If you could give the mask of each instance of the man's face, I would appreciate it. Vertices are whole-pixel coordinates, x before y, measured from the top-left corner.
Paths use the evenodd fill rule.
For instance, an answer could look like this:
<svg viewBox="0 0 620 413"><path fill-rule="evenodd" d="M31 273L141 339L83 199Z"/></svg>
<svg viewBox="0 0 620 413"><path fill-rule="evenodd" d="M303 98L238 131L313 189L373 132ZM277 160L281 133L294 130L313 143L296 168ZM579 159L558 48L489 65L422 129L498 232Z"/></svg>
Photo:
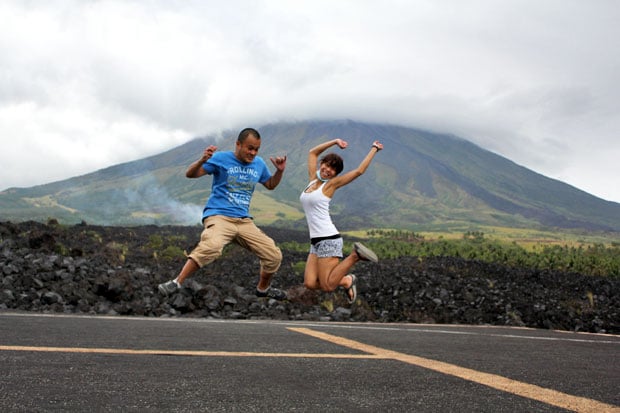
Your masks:
<svg viewBox="0 0 620 413"><path fill-rule="evenodd" d="M260 148L261 141L255 137L250 134L243 143L237 141L236 144L235 156L242 162L247 163L251 163L256 156Z"/></svg>

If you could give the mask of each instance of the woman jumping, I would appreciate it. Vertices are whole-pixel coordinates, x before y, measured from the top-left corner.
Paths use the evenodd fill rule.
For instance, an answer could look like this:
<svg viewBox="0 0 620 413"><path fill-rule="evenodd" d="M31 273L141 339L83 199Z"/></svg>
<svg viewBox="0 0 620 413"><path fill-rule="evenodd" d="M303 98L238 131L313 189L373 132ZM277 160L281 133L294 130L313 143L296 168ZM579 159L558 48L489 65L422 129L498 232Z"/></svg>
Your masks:
<svg viewBox="0 0 620 413"><path fill-rule="evenodd" d="M304 286L309 289L330 292L335 290L339 286L344 288L349 302L353 303L357 298L356 276L347 272L360 260L378 262L378 258L374 252L357 241L350 255L343 259L343 240L332 220L329 211L329 205L336 190L348 184L363 174L376 154L384 147L378 140L373 143L369 152L358 167L339 176L343 169L343 159L333 152L326 155L318 162L318 156L331 146L336 145L343 150L348 146L347 142L341 139L334 139L316 146L309 151L308 160L308 175L310 181L300 196L300 200L303 207L308 225L311 242L310 250L305 267L304 280Z"/></svg>

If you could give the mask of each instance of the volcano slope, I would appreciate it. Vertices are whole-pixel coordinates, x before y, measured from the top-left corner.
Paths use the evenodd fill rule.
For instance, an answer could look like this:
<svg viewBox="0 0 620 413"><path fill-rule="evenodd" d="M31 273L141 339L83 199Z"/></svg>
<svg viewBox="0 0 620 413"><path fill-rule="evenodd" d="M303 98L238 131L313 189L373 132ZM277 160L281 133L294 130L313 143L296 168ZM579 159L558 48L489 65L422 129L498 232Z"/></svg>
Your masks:
<svg viewBox="0 0 620 413"><path fill-rule="evenodd" d="M169 297L162 297L157 291L157 285L176 276L185 261L184 252L189 252L199 238L201 228L163 226L118 227L94 226L83 223L72 226L60 226L52 219L47 224L32 222L0 222L0 311L17 311L161 317L204 317L224 319L274 319L285 320L475 324L520 326L524 327L620 334L620 279L512 267L448 257L427 258L409 257L382 260L377 264L359 262L354 270L358 278L358 300L350 306L342 290L326 293L306 290L303 286L303 264L307 254L285 249L287 241L307 242L305 232L268 228L262 228L282 246L284 260L274 280L274 286L288 290L289 300L282 302L258 298L254 295L259 263L255 256L236 245L228 246L221 257L189 278L180 291Z"/></svg>

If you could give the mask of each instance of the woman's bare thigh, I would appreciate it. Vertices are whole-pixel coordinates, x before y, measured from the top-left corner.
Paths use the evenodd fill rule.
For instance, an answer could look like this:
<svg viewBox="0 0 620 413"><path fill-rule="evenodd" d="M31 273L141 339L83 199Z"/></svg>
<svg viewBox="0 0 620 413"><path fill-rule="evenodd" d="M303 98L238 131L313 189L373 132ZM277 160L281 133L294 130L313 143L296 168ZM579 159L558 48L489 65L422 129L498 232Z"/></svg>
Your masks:
<svg viewBox="0 0 620 413"><path fill-rule="evenodd" d="M327 257L323 258L317 258L317 269L319 281L321 285L323 290L331 291L338 286L330 286L328 282L330 274L335 267L339 264L340 260L338 257Z"/></svg>

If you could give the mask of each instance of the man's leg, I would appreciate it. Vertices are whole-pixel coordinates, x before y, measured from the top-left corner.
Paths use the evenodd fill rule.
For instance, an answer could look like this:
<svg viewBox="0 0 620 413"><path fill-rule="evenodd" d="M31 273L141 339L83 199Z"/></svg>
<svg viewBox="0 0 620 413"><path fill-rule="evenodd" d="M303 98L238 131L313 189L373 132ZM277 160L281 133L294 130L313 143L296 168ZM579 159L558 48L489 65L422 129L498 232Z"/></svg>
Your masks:
<svg viewBox="0 0 620 413"><path fill-rule="evenodd" d="M185 279L191 275L199 269L200 267L192 258L188 258L181 271L175 280L177 284L181 285Z"/></svg>
<svg viewBox="0 0 620 413"><path fill-rule="evenodd" d="M181 271L178 276L174 279L158 285L158 289L162 295L169 295L175 292L180 288L183 281L188 277L195 272L200 268L196 262L192 259L188 258Z"/></svg>
<svg viewBox="0 0 620 413"><path fill-rule="evenodd" d="M267 297L281 300L286 298L286 293L277 289L271 287L271 282L274 275L280 267L282 259L282 253L273 240L257 227L251 219L245 219L239 226L239 232L236 240L240 245L256 254L260 260L260 270L259 281L257 287L257 295L260 297Z"/></svg>
<svg viewBox="0 0 620 413"><path fill-rule="evenodd" d="M259 280L257 287L260 291L264 291L268 290L271 284L271 281L275 273L268 273L263 270L261 270Z"/></svg>
<svg viewBox="0 0 620 413"><path fill-rule="evenodd" d="M221 256L224 246L230 242L236 235L236 225L225 217L217 216L212 216L204 220L204 226L199 243L189 255L187 260L177 277L173 280L158 285L159 291L164 295L168 295L173 293L180 287L184 280L190 276L203 266L208 264Z"/></svg>

